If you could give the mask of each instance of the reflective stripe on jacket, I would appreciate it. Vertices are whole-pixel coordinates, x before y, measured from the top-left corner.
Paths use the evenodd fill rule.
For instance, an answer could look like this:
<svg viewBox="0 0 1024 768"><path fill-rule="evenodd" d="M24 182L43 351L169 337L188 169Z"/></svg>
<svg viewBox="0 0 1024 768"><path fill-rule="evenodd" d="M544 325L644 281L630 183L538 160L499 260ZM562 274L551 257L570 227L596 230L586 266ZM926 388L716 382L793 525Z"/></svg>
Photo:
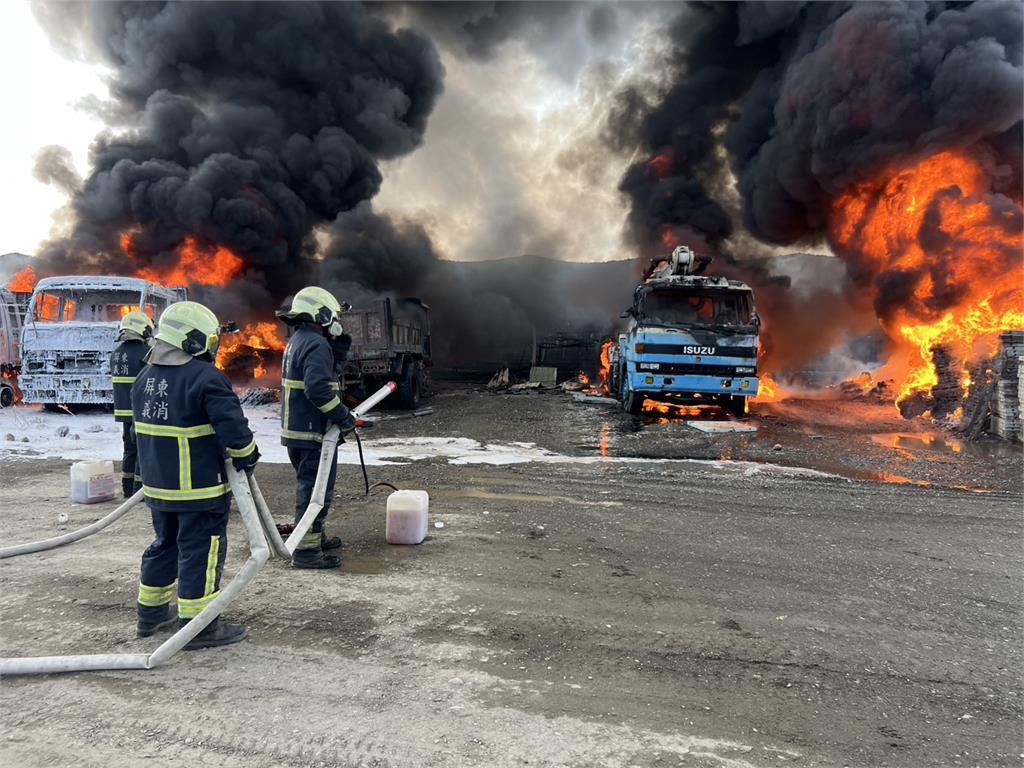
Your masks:
<svg viewBox="0 0 1024 768"><path fill-rule="evenodd" d="M115 420L119 422L132 422L131 389L139 372L144 366L144 359L150 348L142 339L127 339L116 346L111 356L110 367L112 376Z"/></svg>
<svg viewBox="0 0 1024 768"><path fill-rule="evenodd" d="M281 441L284 446L318 449L330 421L343 422L348 416L348 409L341 403L339 382L334 372L334 356L328 341L318 329L304 324L298 328L289 341L285 351L282 367L282 382Z"/></svg>
<svg viewBox="0 0 1024 768"><path fill-rule="evenodd" d="M229 492L223 463L225 457L242 458L251 454L257 447L239 402L226 376L211 363L194 358L182 365L148 365L140 372L132 389L132 402L138 446L138 464L147 501L155 508L170 511L184 511L215 507L218 500Z"/></svg>

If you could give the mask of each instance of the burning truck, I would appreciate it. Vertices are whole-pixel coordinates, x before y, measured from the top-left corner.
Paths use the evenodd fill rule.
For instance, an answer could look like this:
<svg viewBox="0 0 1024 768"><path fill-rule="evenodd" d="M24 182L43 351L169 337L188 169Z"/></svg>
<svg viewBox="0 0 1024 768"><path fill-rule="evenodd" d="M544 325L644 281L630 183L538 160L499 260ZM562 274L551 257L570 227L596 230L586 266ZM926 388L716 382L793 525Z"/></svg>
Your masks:
<svg viewBox="0 0 1024 768"><path fill-rule="evenodd" d="M629 319L627 330L606 351L610 372L608 384L610 392L621 400L624 409L631 414L641 414L645 400L682 405L717 405L733 415L744 415L748 398L758 395L757 360L760 322L750 287L739 281L701 274L712 259L694 254L687 246L678 246L668 259L655 259L643 282L635 288L633 304L621 317Z"/></svg>
<svg viewBox="0 0 1024 768"><path fill-rule="evenodd" d="M26 403L57 404L112 404L113 398L109 357L114 346L120 320L128 312L141 309L155 319L169 304L186 299L186 289L164 287L140 278L96 276L46 277L36 284L29 303L21 338L21 370L19 385Z"/></svg>
<svg viewBox="0 0 1024 768"><path fill-rule="evenodd" d="M21 369L20 338L21 332L30 299L31 293L9 288L0 288L0 407L6 408L14 404L17 398L16 381Z"/></svg>

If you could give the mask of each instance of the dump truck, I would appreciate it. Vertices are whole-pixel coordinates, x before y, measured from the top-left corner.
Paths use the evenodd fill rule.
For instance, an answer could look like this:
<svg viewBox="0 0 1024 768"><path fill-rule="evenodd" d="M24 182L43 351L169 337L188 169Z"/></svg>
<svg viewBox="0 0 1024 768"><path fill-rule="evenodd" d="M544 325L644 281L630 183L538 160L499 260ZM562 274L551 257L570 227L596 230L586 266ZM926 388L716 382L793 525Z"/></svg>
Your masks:
<svg viewBox="0 0 1024 768"><path fill-rule="evenodd" d="M17 379L21 369L20 337L31 296L31 292L18 292L0 287L0 406L5 408L14 404L17 394Z"/></svg>
<svg viewBox="0 0 1024 768"><path fill-rule="evenodd" d="M683 405L716 405L732 415L744 415L747 399L758 394L757 361L760 324L751 288L742 282L701 274L712 259L697 255L684 245L679 247L668 257L654 260L643 281L636 287L632 306L620 316L629 323L609 349L609 388L629 414L641 414L645 399Z"/></svg>
<svg viewBox="0 0 1024 768"><path fill-rule="evenodd" d="M342 324L352 341L343 371L343 384L346 391L359 391L365 394L373 393L388 381L397 381L398 389L394 396L401 408L415 409L430 392L430 368L432 364L430 342L429 307L417 298L401 299L383 298L343 313Z"/></svg>
<svg viewBox="0 0 1024 768"><path fill-rule="evenodd" d="M121 318L130 311L140 309L156 320L168 304L187 299L186 289L163 287L139 278L108 276L45 277L37 283L30 299L21 338L21 370L19 385L25 402L52 406L77 404L106 405L114 403L109 363Z"/></svg>

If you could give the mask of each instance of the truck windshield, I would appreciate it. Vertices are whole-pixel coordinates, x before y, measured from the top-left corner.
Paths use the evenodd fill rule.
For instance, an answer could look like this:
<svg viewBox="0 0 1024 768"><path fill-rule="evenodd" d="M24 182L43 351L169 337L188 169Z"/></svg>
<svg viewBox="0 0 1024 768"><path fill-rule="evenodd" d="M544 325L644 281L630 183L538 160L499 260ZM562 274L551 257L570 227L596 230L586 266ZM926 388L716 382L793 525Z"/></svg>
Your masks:
<svg viewBox="0 0 1024 768"><path fill-rule="evenodd" d="M694 324L721 325L746 325L752 323L752 308L749 294L741 292L719 292L705 293L697 291L677 290L655 290L644 294L640 310L642 318L647 322L663 325Z"/></svg>
<svg viewBox="0 0 1024 768"><path fill-rule="evenodd" d="M97 291L66 289L57 289L37 292L33 310L34 322L48 323L71 322L69 321L105 323L118 322L127 313L139 309L141 294L137 291ZM162 308L148 302L141 308L153 319Z"/></svg>

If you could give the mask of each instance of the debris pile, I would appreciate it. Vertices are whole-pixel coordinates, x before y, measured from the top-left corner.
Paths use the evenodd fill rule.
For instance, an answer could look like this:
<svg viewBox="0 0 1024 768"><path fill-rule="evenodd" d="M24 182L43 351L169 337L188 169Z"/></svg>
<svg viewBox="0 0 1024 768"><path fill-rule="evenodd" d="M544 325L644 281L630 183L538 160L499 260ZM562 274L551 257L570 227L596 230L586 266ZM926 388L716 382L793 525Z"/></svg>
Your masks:
<svg viewBox="0 0 1024 768"><path fill-rule="evenodd" d="M922 416L930 416L934 418L944 418L952 415L963 406L964 393L961 383L964 372L947 347L939 345L932 350L932 360L937 381L930 390L920 390L903 399L898 401L898 407L903 418L912 418Z"/></svg>
<svg viewBox="0 0 1024 768"><path fill-rule="evenodd" d="M1022 361L1024 357L1024 331L1008 331L1000 335L1001 349L995 360L993 369L994 389L992 400L992 414L989 430L1003 439L1021 441L1022 435L1020 412L1021 393L1024 388Z"/></svg>
<svg viewBox="0 0 1024 768"><path fill-rule="evenodd" d="M893 380L875 380L870 372L865 371L857 376L847 379L838 385L839 393L844 400L862 400L866 399L881 402L892 402L895 396L895 384Z"/></svg>
<svg viewBox="0 0 1024 768"><path fill-rule="evenodd" d="M266 387L256 387L248 390L240 399L242 406L257 406L277 403L280 402L280 392L278 388Z"/></svg>

